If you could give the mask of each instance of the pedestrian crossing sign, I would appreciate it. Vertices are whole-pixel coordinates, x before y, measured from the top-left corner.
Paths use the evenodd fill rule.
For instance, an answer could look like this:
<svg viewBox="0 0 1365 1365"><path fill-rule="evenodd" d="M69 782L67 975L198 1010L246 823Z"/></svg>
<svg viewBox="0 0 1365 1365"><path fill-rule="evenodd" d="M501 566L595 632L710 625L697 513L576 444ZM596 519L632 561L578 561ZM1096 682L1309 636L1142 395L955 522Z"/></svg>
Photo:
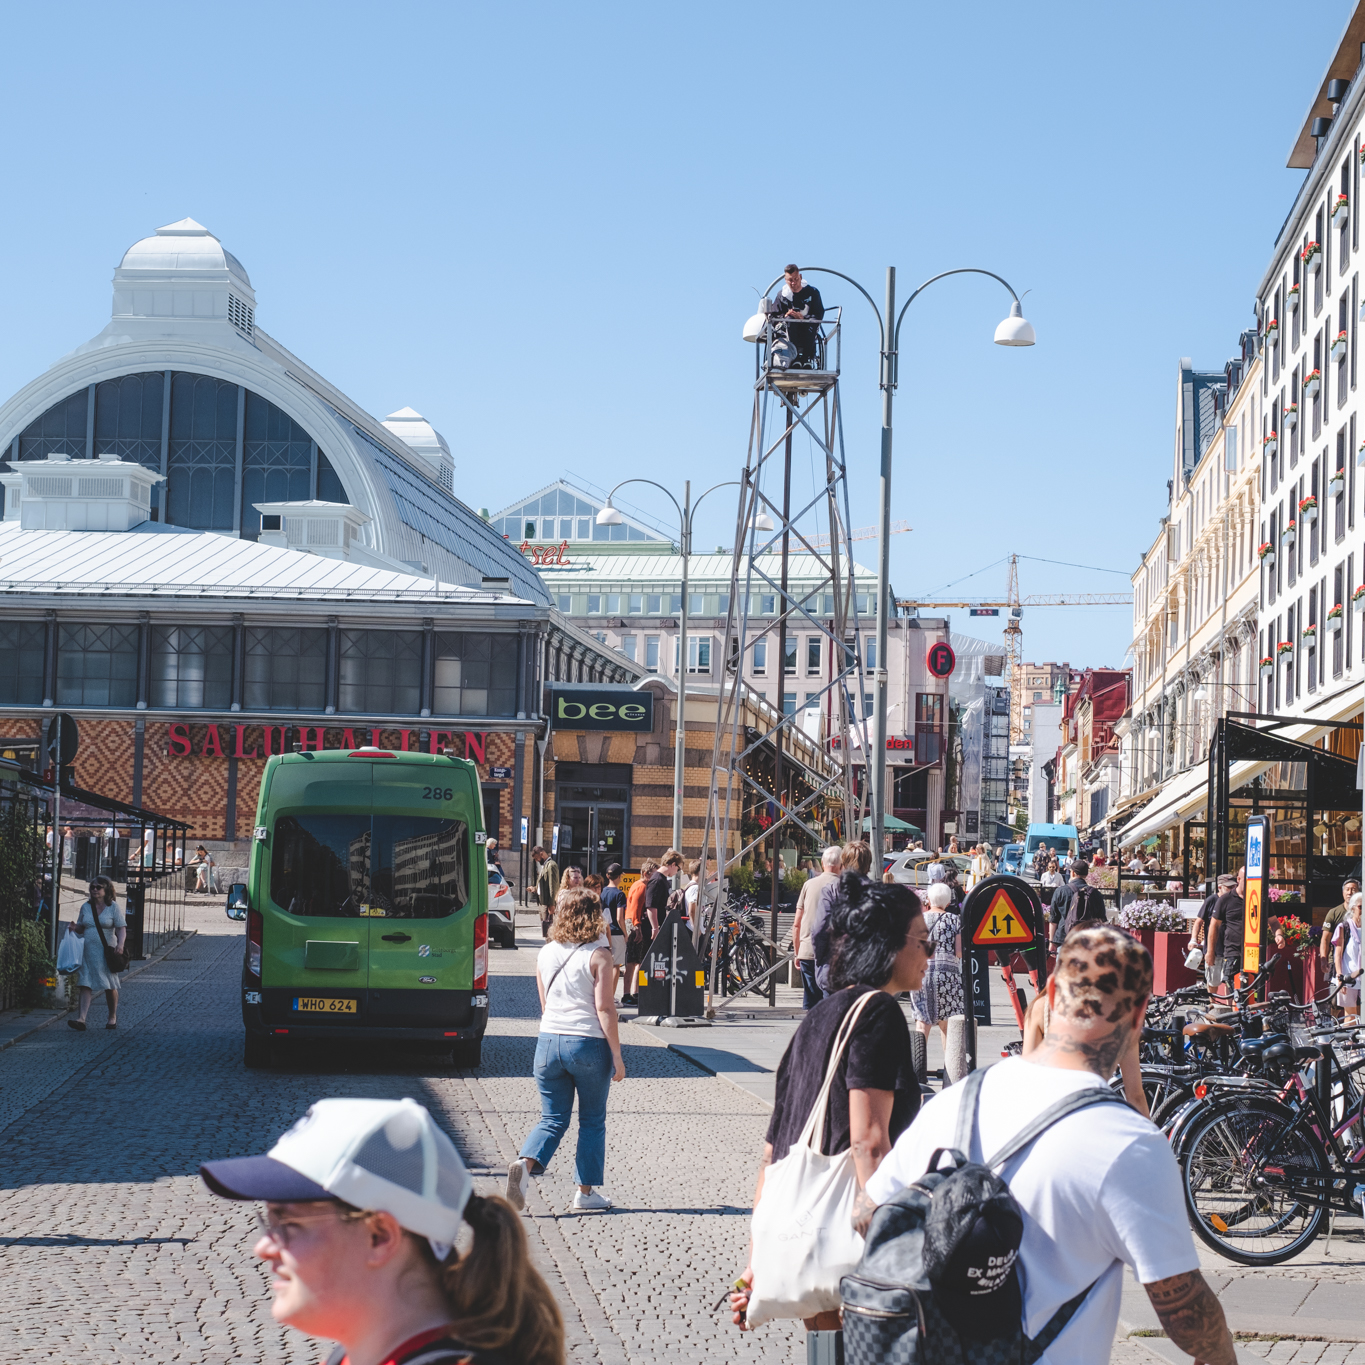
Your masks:
<svg viewBox="0 0 1365 1365"><path fill-rule="evenodd" d="M982 916L972 937L972 944L989 948L1002 945L1027 944L1034 942L1034 934L1026 916L1022 915L1003 885L995 893L987 909Z"/></svg>

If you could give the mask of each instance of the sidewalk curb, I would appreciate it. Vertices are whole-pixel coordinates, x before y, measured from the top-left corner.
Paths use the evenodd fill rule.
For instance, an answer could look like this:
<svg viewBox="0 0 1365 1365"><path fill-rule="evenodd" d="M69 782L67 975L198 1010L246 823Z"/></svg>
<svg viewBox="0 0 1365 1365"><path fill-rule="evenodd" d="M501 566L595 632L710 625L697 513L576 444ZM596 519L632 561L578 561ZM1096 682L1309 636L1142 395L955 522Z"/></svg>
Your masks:
<svg viewBox="0 0 1365 1365"><path fill-rule="evenodd" d="M121 974L121 980L126 980L157 963L198 933L197 929L184 930L182 935L167 945L154 956L144 959ZM55 1012L48 1018L33 1022L31 1026L6 1038L0 1039L0 1053L31 1035L64 1019L71 1010L62 1009ZM4 1021L0 1021L1 1028Z"/></svg>

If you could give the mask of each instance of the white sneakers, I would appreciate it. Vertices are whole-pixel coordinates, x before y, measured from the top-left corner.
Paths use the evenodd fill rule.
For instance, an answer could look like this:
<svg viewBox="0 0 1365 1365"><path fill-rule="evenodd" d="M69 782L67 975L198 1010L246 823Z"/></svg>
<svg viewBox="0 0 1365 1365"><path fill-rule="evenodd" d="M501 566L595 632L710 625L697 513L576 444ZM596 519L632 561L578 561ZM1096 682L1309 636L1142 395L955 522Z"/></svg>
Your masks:
<svg viewBox="0 0 1365 1365"><path fill-rule="evenodd" d="M518 1211L524 1211L530 1180L530 1174L526 1161L520 1157L509 1164L505 1195L508 1202Z"/></svg>
<svg viewBox="0 0 1365 1365"><path fill-rule="evenodd" d="M524 1211L531 1177L528 1160L519 1158L509 1163L505 1193L506 1200L518 1211ZM577 1191L574 1196L572 1207L577 1211L606 1211L613 1207L612 1201L600 1193L594 1192L587 1194Z"/></svg>

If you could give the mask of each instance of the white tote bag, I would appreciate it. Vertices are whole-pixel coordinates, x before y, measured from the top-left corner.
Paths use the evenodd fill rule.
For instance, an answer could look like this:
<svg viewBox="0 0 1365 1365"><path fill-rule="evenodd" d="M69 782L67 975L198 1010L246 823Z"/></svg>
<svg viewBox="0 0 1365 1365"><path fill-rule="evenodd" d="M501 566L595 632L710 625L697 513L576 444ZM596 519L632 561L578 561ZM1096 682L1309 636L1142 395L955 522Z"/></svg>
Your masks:
<svg viewBox="0 0 1365 1365"><path fill-rule="evenodd" d="M850 1221L859 1186L851 1150L828 1157L821 1150L830 1091L841 1057L865 1005L878 992L868 991L849 1009L832 1049L824 1083L809 1118L786 1156L768 1167L761 1197L751 1218L753 1286L746 1316L750 1327L777 1318L805 1318L840 1307L839 1279L854 1269L862 1256L863 1240Z"/></svg>

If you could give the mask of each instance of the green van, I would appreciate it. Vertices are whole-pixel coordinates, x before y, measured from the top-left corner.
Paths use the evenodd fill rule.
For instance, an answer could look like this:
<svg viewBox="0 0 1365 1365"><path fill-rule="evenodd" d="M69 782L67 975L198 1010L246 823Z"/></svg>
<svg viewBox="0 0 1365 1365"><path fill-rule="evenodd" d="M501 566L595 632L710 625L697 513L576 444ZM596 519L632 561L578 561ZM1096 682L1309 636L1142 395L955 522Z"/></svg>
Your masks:
<svg viewBox="0 0 1365 1365"><path fill-rule="evenodd" d="M487 875L478 769L466 759L365 747L353 750L298 752L269 758L262 779L247 883L229 890L228 916L246 921L242 1008L247 1068L269 1065L275 1048L299 1040L390 1040L447 1047L454 1066L478 1067L488 1015Z"/></svg>

